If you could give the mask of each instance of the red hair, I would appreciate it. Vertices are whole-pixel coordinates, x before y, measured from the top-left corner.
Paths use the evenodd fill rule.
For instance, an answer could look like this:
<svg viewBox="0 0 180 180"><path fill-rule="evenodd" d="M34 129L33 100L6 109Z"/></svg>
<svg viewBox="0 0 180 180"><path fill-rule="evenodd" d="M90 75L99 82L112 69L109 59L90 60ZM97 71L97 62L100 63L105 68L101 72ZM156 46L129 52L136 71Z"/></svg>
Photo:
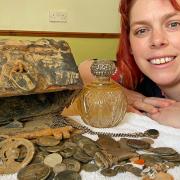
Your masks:
<svg viewBox="0 0 180 180"><path fill-rule="evenodd" d="M114 74L113 79L117 80L117 75L119 78L119 76L123 77L123 83L122 81L123 86L124 86L130 89L135 89L138 84L141 80L143 76L143 75L137 66L134 60L134 58L130 51L131 51L129 39L130 26L129 25L129 14L131 9L132 3L135 1L133 0L121 0L119 10L120 10L121 18L121 30L119 46L117 54L117 71L115 75ZM180 4L177 3L177 0L170 0L171 3L175 9L180 11Z"/></svg>

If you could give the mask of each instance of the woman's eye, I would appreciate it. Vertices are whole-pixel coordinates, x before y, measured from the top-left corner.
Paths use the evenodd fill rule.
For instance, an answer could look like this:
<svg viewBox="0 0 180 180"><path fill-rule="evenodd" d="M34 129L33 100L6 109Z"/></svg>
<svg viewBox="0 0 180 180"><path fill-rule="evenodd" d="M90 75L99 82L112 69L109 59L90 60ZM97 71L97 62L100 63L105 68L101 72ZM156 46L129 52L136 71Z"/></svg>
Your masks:
<svg viewBox="0 0 180 180"><path fill-rule="evenodd" d="M180 22L174 21L176 22L172 22L168 24L168 27L171 29L175 29L180 28Z"/></svg>
<svg viewBox="0 0 180 180"><path fill-rule="evenodd" d="M138 36L144 36L148 31L148 29L146 28L139 28L141 29L137 29L134 34Z"/></svg>

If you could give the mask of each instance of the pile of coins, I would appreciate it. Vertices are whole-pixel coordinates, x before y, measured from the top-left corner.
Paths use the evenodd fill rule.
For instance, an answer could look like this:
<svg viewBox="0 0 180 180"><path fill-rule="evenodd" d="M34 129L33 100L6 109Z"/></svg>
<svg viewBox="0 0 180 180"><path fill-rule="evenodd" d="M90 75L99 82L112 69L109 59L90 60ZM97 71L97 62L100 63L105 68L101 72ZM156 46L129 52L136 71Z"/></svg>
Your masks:
<svg viewBox="0 0 180 180"><path fill-rule="evenodd" d="M168 176L173 178L167 171L169 169L180 165L180 154L171 148L165 147L161 147L153 148L152 146L153 140L149 138L135 139L121 138L118 142L109 136L101 135L97 141L93 141L93 140L80 134L76 134L67 139L60 140L52 136L44 136L32 140L28 140L21 138L12 138L1 141L0 148L0 156L3 162L6 163L6 169L10 169L7 173L0 165L0 174L18 172L17 178L20 180L52 179L59 180L69 179L76 180L81 180L80 172L83 170L89 172L99 171L102 175L109 177L115 176L119 173L129 172L146 180L150 179L154 179L161 175L165 180Z"/></svg>

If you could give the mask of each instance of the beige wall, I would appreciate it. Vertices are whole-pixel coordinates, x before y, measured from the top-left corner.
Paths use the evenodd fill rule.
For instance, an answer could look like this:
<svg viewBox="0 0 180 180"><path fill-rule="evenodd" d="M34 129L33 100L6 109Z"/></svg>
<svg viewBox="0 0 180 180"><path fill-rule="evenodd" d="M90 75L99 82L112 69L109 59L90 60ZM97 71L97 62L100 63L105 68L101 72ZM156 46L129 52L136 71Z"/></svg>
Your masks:
<svg viewBox="0 0 180 180"><path fill-rule="evenodd" d="M0 0L0 30L21 30L46 31L69 32L86 32L109 33L115 33L119 32L119 19L118 10L119 0ZM93 58L111 59L115 59L118 43L118 39L102 38L63 38L69 43L77 63L78 64L86 59ZM66 10L68 13L68 19L67 23L55 23L49 22L48 14L50 10ZM32 37L7 37L9 36L3 37L1 36L0 38L7 39L11 38L14 39L23 39L34 40L38 38ZM58 37L53 39L59 39Z"/></svg>

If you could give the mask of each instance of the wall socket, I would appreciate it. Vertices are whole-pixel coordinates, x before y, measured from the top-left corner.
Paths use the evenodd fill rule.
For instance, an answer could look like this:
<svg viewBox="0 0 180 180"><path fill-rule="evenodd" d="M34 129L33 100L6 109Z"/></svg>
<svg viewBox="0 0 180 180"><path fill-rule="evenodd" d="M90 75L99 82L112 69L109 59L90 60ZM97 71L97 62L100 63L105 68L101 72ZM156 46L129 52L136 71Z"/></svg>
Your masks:
<svg viewBox="0 0 180 180"><path fill-rule="evenodd" d="M50 10L49 13L49 22L61 22L66 23L67 22L68 14L66 10Z"/></svg>

